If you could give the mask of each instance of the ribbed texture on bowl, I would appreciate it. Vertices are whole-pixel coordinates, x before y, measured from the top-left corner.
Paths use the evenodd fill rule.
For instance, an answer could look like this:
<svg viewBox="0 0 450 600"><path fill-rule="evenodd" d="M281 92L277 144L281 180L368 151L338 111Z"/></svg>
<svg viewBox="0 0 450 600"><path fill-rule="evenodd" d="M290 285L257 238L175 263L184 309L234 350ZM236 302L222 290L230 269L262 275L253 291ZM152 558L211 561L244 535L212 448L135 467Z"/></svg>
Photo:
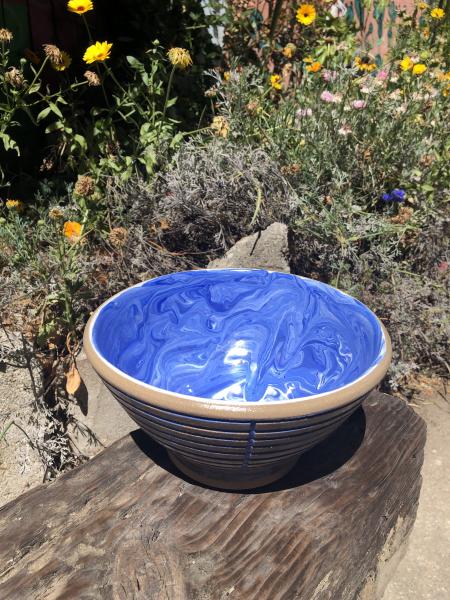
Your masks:
<svg viewBox="0 0 450 600"><path fill-rule="evenodd" d="M200 481L221 487L248 488L258 486L278 478L285 464L288 471L300 455L323 440L342 424L360 405L365 397L358 398L349 404L327 411L295 419L246 421L208 419L163 409L125 394L105 381L111 392L134 421L147 433L169 451L177 466Z"/></svg>

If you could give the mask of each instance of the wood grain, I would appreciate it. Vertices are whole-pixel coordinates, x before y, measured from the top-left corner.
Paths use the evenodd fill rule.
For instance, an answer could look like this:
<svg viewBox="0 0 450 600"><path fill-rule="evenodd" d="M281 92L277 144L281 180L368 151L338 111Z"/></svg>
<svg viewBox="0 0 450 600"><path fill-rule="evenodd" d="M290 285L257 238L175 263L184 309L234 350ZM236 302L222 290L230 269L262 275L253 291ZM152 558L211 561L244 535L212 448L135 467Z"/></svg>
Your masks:
<svg viewBox="0 0 450 600"><path fill-rule="evenodd" d="M292 600L350 600L376 597L377 573L393 552L395 530L403 541L414 522L421 483L420 471L426 434L425 423L402 400L374 392L359 409L333 436L301 457L293 471L278 483L252 493L229 493L198 486L184 479L171 464L164 451L139 430L123 438L84 465L49 484L34 489L0 509L0 598L7 600L99 599L186 600Z"/></svg>

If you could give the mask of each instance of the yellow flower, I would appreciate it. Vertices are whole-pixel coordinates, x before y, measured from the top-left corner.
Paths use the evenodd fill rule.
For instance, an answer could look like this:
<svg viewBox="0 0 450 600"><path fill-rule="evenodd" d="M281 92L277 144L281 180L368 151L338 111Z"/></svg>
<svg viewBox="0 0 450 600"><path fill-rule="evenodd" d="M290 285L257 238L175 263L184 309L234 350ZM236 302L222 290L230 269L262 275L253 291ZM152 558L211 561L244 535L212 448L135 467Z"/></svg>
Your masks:
<svg viewBox="0 0 450 600"><path fill-rule="evenodd" d="M81 236L82 226L79 222L73 221L66 221L63 226L63 232L65 237L67 237L70 242L76 242L80 240Z"/></svg>
<svg viewBox="0 0 450 600"><path fill-rule="evenodd" d="M214 131L215 135L225 138L229 135L229 124L225 117L221 116L215 116L212 122L210 128Z"/></svg>
<svg viewBox="0 0 450 600"><path fill-rule="evenodd" d="M306 67L306 71L311 73L315 73L321 70L322 66L322 65L320 62L316 61Z"/></svg>
<svg viewBox="0 0 450 600"><path fill-rule="evenodd" d="M304 64L305 63L309 63L309 64L314 62L314 59L310 56L308 56L303 59Z"/></svg>
<svg viewBox="0 0 450 600"><path fill-rule="evenodd" d="M419 2L418 4L418 8L421 10L425 10L430 7L429 6L426 2Z"/></svg>
<svg viewBox="0 0 450 600"><path fill-rule="evenodd" d="M445 11L441 8L434 8L431 12L430 14L432 18L439 20L443 19L445 15Z"/></svg>
<svg viewBox="0 0 450 600"><path fill-rule="evenodd" d="M371 72L377 68L377 67L376 63L370 62L370 58L364 57L362 60L361 57L357 56L356 58L355 56L355 64L358 68L358 69L362 71Z"/></svg>
<svg viewBox="0 0 450 600"><path fill-rule="evenodd" d="M190 55L189 51L183 48L176 47L170 49L167 53L169 60L173 66L181 69L185 69L192 65L192 59Z"/></svg>
<svg viewBox="0 0 450 600"><path fill-rule="evenodd" d="M292 43L289 43L283 48L282 53L286 58L291 59L293 56L296 50L296 45Z"/></svg>
<svg viewBox="0 0 450 600"><path fill-rule="evenodd" d="M226 71L223 73L223 77L225 81L229 81L230 79L230 71Z"/></svg>
<svg viewBox="0 0 450 600"><path fill-rule="evenodd" d="M72 59L69 54L64 51L61 51L62 62L60 63L56 63L52 61L50 61L52 68L58 71L63 71L68 68L71 64L72 63Z"/></svg>
<svg viewBox="0 0 450 600"><path fill-rule="evenodd" d="M399 62L400 68L404 71L406 71L411 70L414 64L410 57L406 56Z"/></svg>
<svg viewBox="0 0 450 600"><path fill-rule="evenodd" d="M270 78L270 82L273 89L274 88L276 90L281 90L282 88L282 80L281 76L277 74L273 74Z"/></svg>
<svg viewBox="0 0 450 600"><path fill-rule="evenodd" d="M418 63L414 65L412 69L412 73L415 75L422 75L427 69L426 65L422 63Z"/></svg>
<svg viewBox="0 0 450 600"><path fill-rule="evenodd" d="M110 52L113 44L106 42L97 42L87 48L84 54L83 59L87 64L91 64L97 61L104 61L110 57Z"/></svg>
<svg viewBox="0 0 450 600"><path fill-rule="evenodd" d="M85 13L93 9L93 4L91 0L69 0L67 7L69 11L80 15Z"/></svg>
<svg viewBox="0 0 450 600"><path fill-rule="evenodd" d="M9 210L13 210L19 213L24 211L24 205L21 200L7 199L6 202L6 206Z"/></svg>
<svg viewBox="0 0 450 600"><path fill-rule="evenodd" d="M430 35L430 28L428 27L424 27L422 31L422 34L425 39L428 39Z"/></svg>
<svg viewBox="0 0 450 600"><path fill-rule="evenodd" d="M296 14L296 18L298 22L306 26L310 25L316 18L316 11L314 6L310 4L302 4L298 9Z"/></svg>

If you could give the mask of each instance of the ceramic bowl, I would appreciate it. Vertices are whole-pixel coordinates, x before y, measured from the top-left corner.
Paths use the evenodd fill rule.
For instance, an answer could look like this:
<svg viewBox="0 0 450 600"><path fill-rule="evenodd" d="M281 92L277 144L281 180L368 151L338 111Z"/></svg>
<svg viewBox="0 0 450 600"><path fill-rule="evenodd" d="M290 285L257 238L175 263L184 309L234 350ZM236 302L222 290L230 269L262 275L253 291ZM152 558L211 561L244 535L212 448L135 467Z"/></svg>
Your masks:
<svg viewBox="0 0 450 600"><path fill-rule="evenodd" d="M265 485L283 476L295 463L301 454L326 438L358 408L364 398L380 381L387 371L391 357L390 340L384 326L366 306L343 292L317 281L285 273L245 269L219 269L181 272L159 277L122 291L101 305L88 321L84 337L85 351L94 368L123 407L142 429L167 449L174 464L190 477L205 484L226 489L246 489Z"/></svg>

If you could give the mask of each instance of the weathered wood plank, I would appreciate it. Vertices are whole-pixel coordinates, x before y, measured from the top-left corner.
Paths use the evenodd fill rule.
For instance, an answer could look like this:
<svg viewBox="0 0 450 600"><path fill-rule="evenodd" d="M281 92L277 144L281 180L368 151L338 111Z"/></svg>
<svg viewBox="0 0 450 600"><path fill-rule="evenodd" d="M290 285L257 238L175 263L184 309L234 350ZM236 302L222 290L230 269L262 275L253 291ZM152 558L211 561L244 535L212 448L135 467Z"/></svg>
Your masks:
<svg viewBox="0 0 450 600"><path fill-rule="evenodd" d="M364 404L330 439L303 456L290 475L268 488L251 493L231 493L208 489L184 480L168 460L164 451L139 431L127 436L81 467L53 482L34 489L0 509L0 598L11 600L93 599L198 600L208 599L279 600L302 599L306 600L376 598L377 573L409 531L414 521L421 484L420 471L426 434L424 422L401 400L374 392Z"/></svg>

